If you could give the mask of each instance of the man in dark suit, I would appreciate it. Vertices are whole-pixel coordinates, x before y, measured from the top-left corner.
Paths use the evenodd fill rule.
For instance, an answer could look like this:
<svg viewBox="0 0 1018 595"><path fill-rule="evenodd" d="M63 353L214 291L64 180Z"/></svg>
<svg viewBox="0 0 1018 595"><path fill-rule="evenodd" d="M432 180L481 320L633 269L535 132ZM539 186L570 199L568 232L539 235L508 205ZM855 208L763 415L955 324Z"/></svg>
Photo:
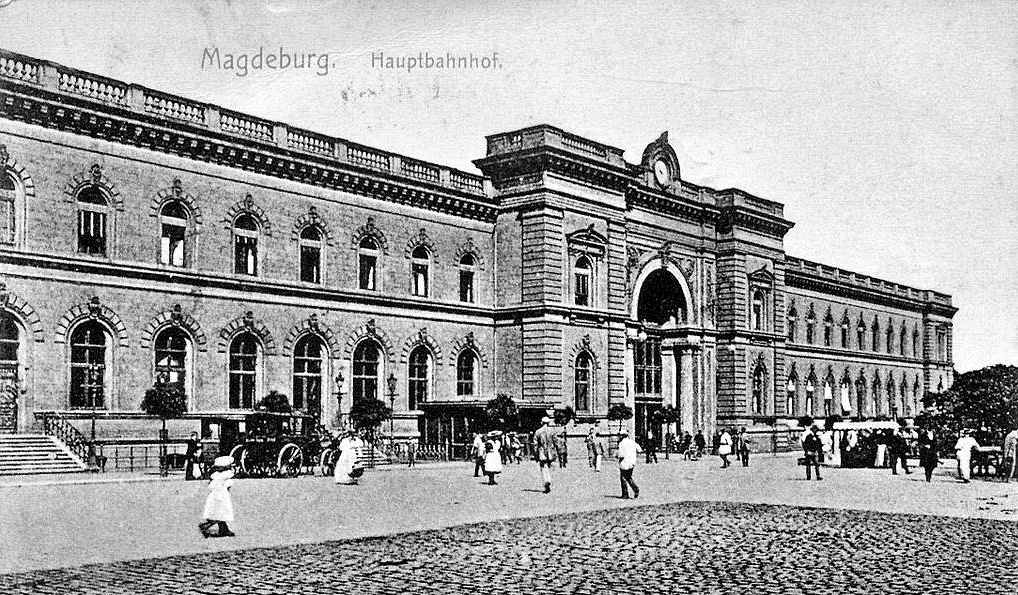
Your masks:
<svg viewBox="0 0 1018 595"><path fill-rule="evenodd" d="M900 430L895 430L890 438L888 448L889 452L890 466L893 474L897 474L897 468L899 459L906 474L911 474L911 470L908 468L907 457L907 443Z"/></svg>
<svg viewBox="0 0 1018 595"><path fill-rule="evenodd" d="M551 425L551 418L545 416L542 420L542 427L537 430L534 436L535 458L539 464L544 485L544 493L550 493L551 487L551 469L553 461L557 458L558 452L556 446L558 432Z"/></svg>
<svg viewBox="0 0 1018 595"><path fill-rule="evenodd" d="M802 441L805 456L806 476L807 481L811 479L811 470L815 469L817 480L822 480L820 473L820 463L823 459L823 444L818 434L818 426L813 425L810 431Z"/></svg>

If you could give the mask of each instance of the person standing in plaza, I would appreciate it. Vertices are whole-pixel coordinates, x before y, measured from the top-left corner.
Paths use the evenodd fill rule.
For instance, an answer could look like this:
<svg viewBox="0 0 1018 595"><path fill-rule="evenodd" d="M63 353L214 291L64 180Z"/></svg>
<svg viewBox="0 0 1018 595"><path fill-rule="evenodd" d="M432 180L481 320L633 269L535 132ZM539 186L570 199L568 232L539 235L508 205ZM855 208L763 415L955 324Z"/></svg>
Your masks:
<svg viewBox="0 0 1018 595"><path fill-rule="evenodd" d="M1018 428L1011 430L1005 437L1002 450L1002 463L1007 474L1006 479L1007 483L1015 476L1018 469Z"/></svg>
<svg viewBox="0 0 1018 595"><path fill-rule="evenodd" d="M907 442L905 436L899 431L895 429L889 439L888 452L892 474L897 474L897 470L899 459L903 469L906 474L911 474L911 470L908 468L907 455Z"/></svg>
<svg viewBox="0 0 1018 595"><path fill-rule="evenodd" d="M620 431L620 439L617 455L619 463L621 489L622 493L621 497L624 499L629 499L629 488L632 488L634 498L639 498L639 489L633 479L633 475L637 459L637 455L640 450L639 446L629 435L628 431L624 429Z"/></svg>
<svg viewBox="0 0 1018 595"><path fill-rule="evenodd" d="M187 442L185 457L186 461L185 480L196 480L201 478L203 474L201 466L201 460L203 453L202 443L197 432L192 432Z"/></svg>
<svg viewBox="0 0 1018 595"><path fill-rule="evenodd" d="M565 428L564 425L561 432L556 431L554 435L554 446L557 459L560 468L566 468L567 464L567 445L565 435Z"/></svg>
<svg viewBox="0 0 1018 595"><path fill-rule="evenodd" d="M596 431L596 426L592 425L589 430L587 435L584 440L588 456L588 464L589 468L594 469L596 466L596 459L597 455L596 450L596 444L597 440Z"/></svg>
<svg viewBox="0 0 1018 595"><path fill-rule="evenodd" d="M415 467L416 463L417 441L414 439L410 439L407 443L407 447L408 467Z"/></svg>
<svg viewBox="0 0 1018 595"><path fill-rule="evenodd" d="M816 425L812 425L810 431L802 441L804 451L806 472L806 478L808 482L811 478L811 471L815 470L816 478L818 481L822 479L820 472L820 464L823 460L823 442L818 434L819 429Z"/></svg>
<svg viewBox="0 0 1018 595"><path fill-rule="evenodd" d="M234 521L234 509L229 490L234 483L233 460L228 454L215 459L209 483L209 494L206 499L203 512L203 521L198 526L204 538L215 537L231 537L235 535L229 528L228 523ZM217 525L217 531L212 534L211 529L213 525Z"/></svg>
<svg viewBox="0 0 1018 595"><path fill-rule="evenodd" d="M501 473L503 469L502 457L499 451L499 442L491 438L485 442L484 473L488 478L488 485L496 485L495 476Z"/></svg>
<svg viewBox="0 0 1018 595"><path fill-rule="evenodd" d="M645 442L645 462L649 465L653 459L654 464L658 462L657 455L657 441L653 431L648 431Z"/></svg>
<svg viewBox="0 0 1018 595"><path fill-rule="evenodd" d="M549 494L551 490L551 466L557 455L556 446L556 436L558 433L551 425L551 418L547 417L543 417L541 421L543 426L537 430L534 435L535 458L539 464L543 482L544 492Z"/></svg>
<svg viewBox="0 0 1018 595"><path fill-rule="evenodd" d="M742 427L739 432L736 442L737 446L737 453L743 467L749 467L750 442L746 428Z"/></svg>
<svg viewBox="0 0 1018 595"><path fill-rule="evenodd" d="M355 431L351 431L341 439L338 446L339 452L335 467L334 480L336 484L357 485L360 477L364 474L358 459L360 451L364 444Z"/></svg>
<svg viewBox="0 0 1018 595"><path fill-rule="evenodd" d="M886 430L878 430L875 437L876 447L876 452L874 462L874 467L881 468L885 466L887 461L887 449L889 441L889 437Z"/></svg>
<svg viewBox="0 0 1018 595"><path fill-rule="evenodd" d="M973 449L978 448L979 444L971 435L971 431L967 429L963 429L960 436L955 445L959 477L963 483L970 483L971 471L971 458Z"/></svg>
<svg viewBox="0 0 1018 595"><path fill-rule="evenodd" d="M480 433L475 433L472 443L471 450L471 455L475 463L474 472L474 477L479 477L483 467L484 457L484 441Z"/></svg>
<svg viewBox="0 0 1018 595"><path fill-rule="evenodd" d="M919 464L924 470L926 482L930 482L932 477L933 472L939 463L934 431L930 429L921 430L918 440Z"/></svg>
<svg viewBox="0 0 1018 595"><path fill-rule="evenodd" d="M694 439L698 458L703 456L705 452L706 448L706 441L702 430L698 430Z"/></svg>
<svg viewBox="0 0 1018 595"><path fill-rule="evenodd" d="M721 443L721 439L723 431L720 428L716 430L714 435L712 439L711 450L711 454L718 455Z"/></svg>
<svg viewBox="0 0 1018 595"><path fill-rule="evenodd" d="M732 452L733 439L727 430L723 430L717 440L717 453L720 457L722 461L722 468L726 468L730 467L730 462L728 458Z"/></svg>

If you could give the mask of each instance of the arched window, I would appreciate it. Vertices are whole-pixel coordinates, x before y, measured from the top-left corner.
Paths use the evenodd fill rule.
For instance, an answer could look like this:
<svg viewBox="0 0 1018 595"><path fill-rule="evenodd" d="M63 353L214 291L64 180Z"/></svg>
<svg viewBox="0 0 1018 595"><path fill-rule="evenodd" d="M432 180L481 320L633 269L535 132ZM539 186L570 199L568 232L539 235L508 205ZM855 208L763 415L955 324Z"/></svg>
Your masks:
<svg viewBox="0 0 1018 595"><path fill-rule="evenodd" d="M893 324L890 320L885 335L885 347L886 353L890 354L893 353L893 343L894 333Z"/></svg>
<svg viewBox="0 0 1018 595"><path fill-rule="evenodd" d="M871 328L871 349L875 352L879 351L880 332L879 323L875 318L873 324Z"/></svg>
<svg viewBox="0 0 1018 595"><path fill-rule="evenodd" d="M234 259L235 263L234 272L238 274L250 275L254 276L258 274L258 248L259 226L254 217L249 214L242 214L235 220L233 228L234 238Z"/></svg>
<svg viewBox="0 0 1018 595"><path fill-rule="evenodd" d="M906 353L907 334L906 327L904 323L902 323L899 339L899 354L904 357Z"/></svg>
<svg viewBox="0 0 1018 595"><path fill-rule="evenodd" d="M358 267L359 289L374 291L378 290L377 283L377 270L379 254L379 249L375 240L369 237L365 237L359 242Z"/></svg>
<svg viewBox="0 0 1018 595"><path fill-rule="evenodd" d="M804 414L810 416L814 415L815 411L814 405L815 403L815 380L812 376L806 380L805 391Z"/></svg>
<svg viewBox="0 0 1018 595"><path fill-rule="evenodd" d="M185 332L178 328L169 327L162 330L155 338L155 376L157 381L178 384L185 393L189 395L188 384L188 374L190 350L190 342Z"/></svg>
<svg viewBox="0 0 1018 595"><path fill-rule="evenodd" d="M840 324L840 342L841 348L845 349L849 349L849 332L850 322L846 312L843 317Z"/></svg>
<svg viewBox="0 0 1018 595"><path fill-rule="evenodd" d="M19 193L18 187L12 175L3 169L4 164L0 163L0 244L13 244L16 240L16 229L18 213Z"/></svg>
<svg viewBox="0 0 1018 595"><path fill-rule="evenodd" d="M765 296L762 290L753 291L751 309L751 328L754 330L764 330L766 317L765 308Z"/></svg>
<svg viewBox="0 0 1018 595"><path fill-rule="evenodd" d="M879 376L875 376L871 388L871 407L875 416L879 416L883 413L883 409L881 401L881 382Z"/></svg>
<svg viewBox="0 0 1018 595"><path fill-rule="evenodd" d="M476 264L476 260L472 254L467 253L462 256L460 260L459 279L459 298L461 302L469 303L473 303L475 299L474 283Z"/></svg>
<svg viewBox="0 0 1018 595"><path fill-rule="evenodd" d="M293 352L292 397L293 401L292 406L296 409L304 410L318 421L321 416L321 403L325 365L325 348L321 338L313 334L305 334L294 344Z"/></svg>
<svg viewBox="0 0 1018 595"><path fill-rule="evenodd" d="M574 407L576 412L589 412L591 407L592 370L593 372L592 359L589 353L585 352L580 352L577 356L575 363L574 374Z"/></svg>
<svg viewBox="0 0 1018 595"><path fill-rule="evenodd" d="M806 321L806 344L814 344L815 334L816 318L814 314L811 309L808 315Z"/></svg>
<svg viewBox="0 0 1018 595"><path fill-rule="evenodd" d="M432 363L433 359L430 350L423 345L419 345L410 353L408 372L408 410L414 410L419 408L420 404L428 401L432 375Z"/></svg>
<svg viewBox="0 0 1018 595"><path fill-rule="evenodd" d="M301 231L299 239L300 263L299 261L300 279L303 282L318 284L322 283L323 259L323 246L322 235L319 229L310 224Z"/></svg>
<svg viewBox="0 0 1018 595"><path fill-rule="evenodd" d="M105 408L106 372L108 365L108 336L103 326L94 320L80 324L73 330L70 340L71 349L70 408Z"/></svg>
<svg viewBox="0 0 1018 595"><path fill-rule="evenodd" d="M413 296L427 297L429 293L430 261L430 254L427 248L423 246L418 246L412 251L411 264L411 287Z"/></svg>
<svg viewBox="0 0 1018 595"><path fill-rule="evenodd" d="M797 380L794 374L790 375L787 381L786 388L786 396L785 409L786 415L791 416L795 415L795 401Z"/></svg>
<svg viewBox="0 0 1018 595"><path fill-rule="evenodd" d="M893 380L893 376L889 376L885 386L886 396L887 408L893 418L896 418L901 413L901 409L897 401L897 391Z"/></svg>
<svg viewBox="0 0 1018 595"><path fill-rule="evenodd" d="M822 387L823 393L823 413L826 418L831 415L834 407L832 406L834 397L833 390L834 380L830 373L825 379Z"/></svg>
<svg viewBox="0 0 1018 595"><path fill-rule="evenodd" d="M901 384L899 388L900 402L902 404L903 412L903 416L910 417L913 415L914 409L908 398L907 383L907 378L903 377Z"/></svg>
<svg viewBox="0 0 1018 595"><path fill-rule="evenodd" d="M824 325L823 336L824 346L831 347L833 340L833 328L834 322L829 309L824 318Z"/></svg>
<svg viewBox="0 0 1018 595"><path fill-rule="evenodd" d="M861 351L865 349L865 344L866 326L860 314L860 318L858 322L856 331L857 337L857 349Z"/></svg>
<svg viewBox="0 0 1018 595"><path fill-rule="evenodd" d="M842 415L847 415L851 412L850 383L846 372L846 376L842 378L839 388L840 406L842 411Z"/></svg>
<svg viewBox="0 0 1018 595"><path fill-rule="evenodd" d="M575 261L574 268L574 304L588 307L592 302L591 295L591 290L592 268L590 260L586 256L582 256Z"/></svg>
<svg viewBox="0 0 1018 595"><path fill-rule="evenodd" d="M0 379L17 379L19 375L19 365L20 331L19 326L13 315L5 311L0 311Z"/></svg>
<svg viewBox="0 0 1018 595"><path fill-rule="evenodd" d="M477 378L477 356L471 349L465 349L459 355L457 359L457 395L475 395L475 385Z"/></svg>
<svg viewBox="0 0 1018 595"><path fill-rule="evenodd" d="M232 341L229 348L229 408L234 409L252 409L254 406L260 368L260 344L253 334L245 332L236 336Z"/></svg>
<svg viewBox="0 0 1018 595"><path fill-rule="evenodd" d="M380 358L381 350L377 342L369 338L360 342L354 352L353 359L353 390L352 395L354 401L377 399L379 395L379 389L381 373Z"/></svg>
<svg viewBox="0 0 1018 595"><path fill-rule="evenodd" d="M76 197L78 217L78 238L77 249L78 253L91 255L106 256L107 252L108 222L109 204L105 195L99 186L91 185L81 188Z"/></svg>
<svg viewBox="0 0 1018 595"><path fill-rule="evenodd" d="M754 371L752 379L752 401L751 405L753 414L761 415L764 411L764 369L758 366Z"/></svg>
<svg viewBox="0 0 1018 595"><path fill-rule="evenodd" d="M861 375L856 382L857 415L860 420L867 415L868 410L866 406L866 383L864 378Z"/></svg>
<svg viewBox="0 0 1018 595"><path fill-rule="evenodd" d="M912 358L919 358L921 354L919 347L919 339L920 335L917 327L915 327L913 331L912 340Z"/></svg>
<svg viewBox="0 0 1018 595"><path fill-rule="evenodd" d="M188 257L186 244L189 219L188 211L180 201L172 200L165 203L160 210L160 264L182 267L188 262Z"/></svg>
<svg viewBox="0 0 1018 595"><path fill-rule="evenodd" d="M919 398L920 384L919 377L916 376L913 383L912 388L912 400L914 411L919 414L920 406Z"/></svg>
<svg viewBox="0 0 1018 595"><path fill-rule="evenodd" d="M793 306L789 311L787 315L787 340L790 342L794 342L796 338L797 311Z"/></svg>

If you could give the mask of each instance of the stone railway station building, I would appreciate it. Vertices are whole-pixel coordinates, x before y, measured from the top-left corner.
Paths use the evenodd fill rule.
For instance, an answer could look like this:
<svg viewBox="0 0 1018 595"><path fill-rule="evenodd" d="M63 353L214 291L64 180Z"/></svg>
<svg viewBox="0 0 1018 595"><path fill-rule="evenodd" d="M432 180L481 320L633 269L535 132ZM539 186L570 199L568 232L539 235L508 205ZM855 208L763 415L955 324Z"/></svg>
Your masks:
<svg viewBox="0 0 1018 595"><path fill-rule="evenodd" d="M711 433L719 424L779 429L798 416L912 417L926 394L952 384L952 307L951 297L788 256L782 240L792 227L779 203L736 189L715 190L682 179L679 160L663 133L631 163L621 150L544 124L490 136L476 175L4 51L0 60L0 427L7 432L38 429L43 414L58 414L84 428L96 409L101 434L109 438L154 435L157 422L140 412L141 396L160 377L183 384L189 413L173 426L175 436L213 420L239 420L271 389L328 425L341 422L355 400L375 396L393 404L395 435L432 444L461 443L486 402L500 392L517 399L530 425L548 409L570 405L577 411L579 432L618 402L634 408L637 435L660 434L650 416L665 404L678 408L680 431Z"/></svg>

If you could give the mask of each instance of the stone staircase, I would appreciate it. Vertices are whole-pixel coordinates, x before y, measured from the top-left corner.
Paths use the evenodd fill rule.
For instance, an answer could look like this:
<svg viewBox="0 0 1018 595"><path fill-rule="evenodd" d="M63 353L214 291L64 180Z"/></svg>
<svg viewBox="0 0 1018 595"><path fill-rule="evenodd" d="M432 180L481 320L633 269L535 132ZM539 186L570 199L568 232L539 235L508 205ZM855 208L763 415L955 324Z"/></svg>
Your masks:
<svg viewBox="0 0 1018 595"><path fill-rule="evenodd" d="M87 471L87 465L65 445L53 436L34 434L9 434L0 436L0 476L28 474L69 473Z"/></svg>
<svg viewBox="0 0 1018 595"><path fill-rule="evenodd" d="M377 446L374 447L374 455L372 460L372 446L367 444L359 449L357 459L361 466L366 468L379 467L392 464L393 461L384 453L382 449Z"/></svg>

